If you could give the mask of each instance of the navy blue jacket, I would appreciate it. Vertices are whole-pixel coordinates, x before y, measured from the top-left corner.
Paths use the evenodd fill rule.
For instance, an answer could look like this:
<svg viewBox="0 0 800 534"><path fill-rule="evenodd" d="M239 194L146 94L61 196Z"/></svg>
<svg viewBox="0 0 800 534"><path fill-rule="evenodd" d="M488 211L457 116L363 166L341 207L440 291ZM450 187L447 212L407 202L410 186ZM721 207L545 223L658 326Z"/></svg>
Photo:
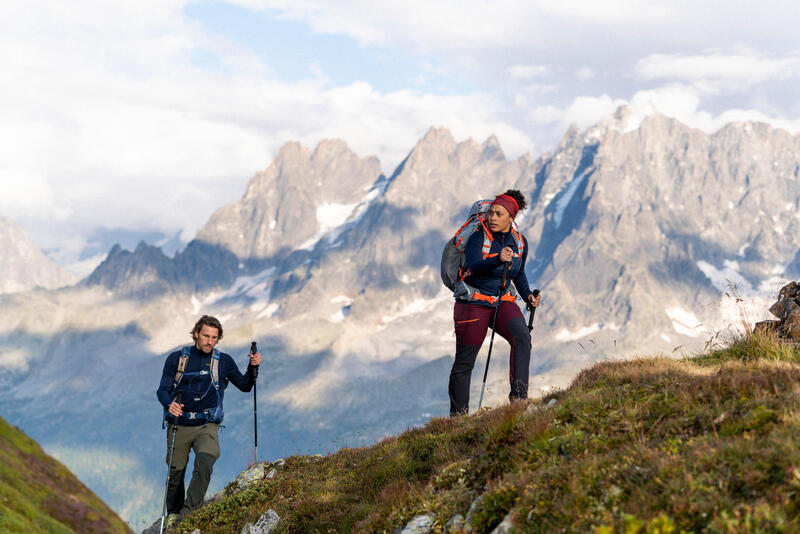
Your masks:
<svg viewBox="0 0 800 534"><path fill-rule="evenodd" d="M210 373L199 376L184 376L180 382L178 388L182 393L181 401L184 412L202 412L217 406L217 396L213 387ZM242 374L231 356L221 351L218 370L219 382L219 400L221 408L223 395L229 381L243 392L248 392L254 387L249 362L246 373ZM160 383L156 393L158 400L166 410L174 398L173 384L182 350L178 350L170 354L165 362ZM192 344L184 373L196 372L204 369L210 371L212 355L203 353ZM201 419L191 419L181 416L178 421L178 425L197 426L207 423ZM168 419L171 423L175 418L169 414Z"/></svg>
<svg viewBox="0 0 800 534"><path fill-rule="evenodd" d="M516 254L518 252L516 241L510 232L492 232L493 239L489 253L497 253L498 255L484 259L482 250L484 239L484 232L479 230L473 233L468 240L465 249L465 256L466 268L470 271L470 275L463 280L484 295L496 296L500 295L500 287L503 275L503 264L499 257L500 251L508 245ZM512 266L508 269L506 287L502 292L504 295L508 290L508 285L512 280L520 297L527 302L529 297L532 293L524 269L529 247L525 237L521 236L525 246L521 257L513 256ZM491 303L480 301L469 301L491 307Z"/></svg>

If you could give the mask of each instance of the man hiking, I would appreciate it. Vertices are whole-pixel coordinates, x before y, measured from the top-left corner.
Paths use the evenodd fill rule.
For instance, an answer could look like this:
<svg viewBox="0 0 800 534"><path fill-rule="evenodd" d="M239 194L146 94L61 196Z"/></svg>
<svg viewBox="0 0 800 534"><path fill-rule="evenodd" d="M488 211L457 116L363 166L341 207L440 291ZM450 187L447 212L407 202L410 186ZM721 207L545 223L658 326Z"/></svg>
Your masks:
<svg viewBox="0 0 800 534"><path fill-rule="evenodd" d="M210 481L213 465L219 456L218 430L223 418L222 400L228 381L244 392L249 392L253 386L253 373L261 362L261 353L250 354L247 372L242 374L231 356L214 348L223 336L223 329L219 319L204 314L197 322L191 332L194 344L172 353L167 357L156 396L165 409L164 418L170 424L167 433L167 463L169 467L169 476L165 499L168 515L167 526L171 527L202 503ZM194 469L188 489L184 496L184 475L191 448L195 453ZM173 435L173 426L177 419L177 426ZM173 459L170 465L170 451ZM175 401L180 394L180 402Z"/></svg>

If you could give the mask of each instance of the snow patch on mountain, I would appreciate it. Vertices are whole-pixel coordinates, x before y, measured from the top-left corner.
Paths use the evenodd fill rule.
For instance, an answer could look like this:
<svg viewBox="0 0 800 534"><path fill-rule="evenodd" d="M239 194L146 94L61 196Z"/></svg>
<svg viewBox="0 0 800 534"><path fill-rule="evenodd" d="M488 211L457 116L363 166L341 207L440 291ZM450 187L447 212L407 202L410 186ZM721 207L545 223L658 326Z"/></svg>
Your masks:
<svg viewBox="0 0 800 534"><path fill-rule="evenodd" d="M576 341L598 332L603 331L612 331L616 332L620 330L619 326L614 323L607 325L597 322L591 325L580 327L576 330L572 332L566 328L562 328L555 336L555 340L559 342L565 342Z"/></svg>
<svg viewBox="0 0 800 534"><path fill-rule="evenodd" d="M435 308L445 302L452 301L452 293L446 288L442 288L436 297L427 299L423 298L417 298L398 309L394 313L382 316L380 322L375 329L378 331L385 329L389 324L402 318L416 315L429 313Z"/></svg>
<svg viewBox="0 0 800 534"><path fill-rule="evenodd" d="M30 356L30 352L21 348L15 348L13 349L0 349L0 369L4 369L8 371L14 371L23 372L27 371L29 367L28 360Z"/></svg>
<svg viewBox="0 0 800 534"><path fill-rule="evenodd" d="M679 334L694 338L701 337L706 334L706 329L703 325L692 312L686 310L679 306L674 306L664 311L672 322L673 329Z"/></svg>
<svg viewBox="0 0 800 534"><path fill-rule="evenodd" d="M330 300L331 304L340 304L342 307L330 316L329 320L334 323L342 323L350 314L353 299L345 295L340 295Z"/></svg>
<svg viewBox="0 0 800 534"><path fill-rule="evenodd" d="M269 267L254 275L237 277L229 289L220 292L214 291L208 294L202 301L202 305L209 306L217 304L230 299L243 299L253 301L262 302L265 306L269 304L270 296L270 285L274 279L277 269L274 267ZM197 300L193 300L193 305Z"/></svg>
<svg viewBox="0 0 800 534"><path fill-rule="evenodd" d="M560 228L565 211L570 202L587 175L587 171L585 169L580 175L574 178L562 191L556 198L555 211L553 218L556 227Z"/></svg>
<svg viewBox="0 0 800 534"><path fill-rule="evenodd" d="M724 260L722 270L705 261L700 260L696 262L697 266L711 282L714 287L719 291L723 293L735 286L740 293L749 295L754 293L751 283L739 273L739 262L731 260Z"/></svg>
<svg viewBox="0 0 800 534"><path fill-rule="evenodd" d="M314 246L329 232L345 223L353 213L358 203L348 204L325 203L317 207L316 212L316 217L319 228L316 234L298 247L300 250L313 250Z"/></svg>

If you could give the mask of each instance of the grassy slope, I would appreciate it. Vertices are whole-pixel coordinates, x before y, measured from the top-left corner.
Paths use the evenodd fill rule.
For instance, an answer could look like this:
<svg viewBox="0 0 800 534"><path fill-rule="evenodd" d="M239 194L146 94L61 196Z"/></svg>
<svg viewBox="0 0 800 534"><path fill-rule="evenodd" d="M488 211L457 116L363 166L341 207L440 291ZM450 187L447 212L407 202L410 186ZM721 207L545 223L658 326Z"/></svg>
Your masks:
<svg viewBox="0 0 800 534"><path fill-rule="evenodd" d="M365 448L346 449L325 458L293 456L275 478L197 511L180 526L184 534L199 526L203 532L239 532L245 521L255 521L268 507L276 510L283 520L281 532L390 532L423 511L437 513L435 531L441 532L446 521L457 512L465 515L474 498L484 496L472 523L478 532L489 532L510 512L519 532L667 533L672 532L800 532L800 351L762 338L737 339L728 347L683 362L661 357L599 364L580 373L569 388L527 405L507 406L456 419L434 419L424 426Z"/></svg>
<svg viewBox="0 0 800 534"><path fill-rule="evenodd" d="M0 418L0 532L7 533L125 533L132 532L122 520L58 461L44 453L38 445L18 429Z"/></svg>

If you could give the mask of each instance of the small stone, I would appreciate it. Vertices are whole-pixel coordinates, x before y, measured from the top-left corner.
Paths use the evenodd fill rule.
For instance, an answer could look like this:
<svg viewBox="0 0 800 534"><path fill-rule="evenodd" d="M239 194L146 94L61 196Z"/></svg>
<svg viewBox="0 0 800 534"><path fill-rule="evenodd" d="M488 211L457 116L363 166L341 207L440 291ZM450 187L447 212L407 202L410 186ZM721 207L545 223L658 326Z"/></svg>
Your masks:
<svg viewBox="0 0 800 534"><path fill-rule="evenodd" d="M501 523L496 526L494 530L491 531L491 534L510 534L513 530L513 524L511 520L511 514L509 513L503 520Z"/></svg>
<svg viewBox="0 0 800 534"><path fill-rule="evenodd" d="M202 534L201 530L199 528L194 530L190 533L193 534Z"/></svg>
<svg viewBox="0 0 800 534"><path fill-rule="evenodd" d="M265 476L266 479L273 479L276 473L277 473L277 469L276 468L272 468Z"/></svg>
<svg viewBox="0 0 800 534"><path fill-rule="evenodd" d="M452 533L459 532L463 531L464 527L464 517L460 514L455 514L445 525L444 531L447 533Z"/></svg>
<svg viewBox="0 0 800 534"><path fill-rule="evenodd" d="M471 520L474 513L479 509L482 504L483 498L482 496L478 496L473 502L470 506L466 517L464 523L465 530L472 531L472 525Z"/></svg>
<svg viewBox="0 0 800 534"><path fill-rule="evenodd" d="M432 514L426 514L415 516L405 527L400 534L428 534L431 532L436 515L431 513Z"/></svg>
<svg viewBox="0 0 800 534"><path fill-rule="evenodd" d="M557 399L553 398L548 401L548 402L546 406L549 408L555 406L557 403Z"/></svg>
<svg viewBox="0 0 800 534"><path fill-rule="evenodd" d="M246 523L242 529L241 534L271 534L277 529L280 523L280 519L277 513L273 509L268 509L257 521L255 524L250 523Z"/></svg>
<svg viewBox="0 0 800 534"><path fill-rule="evenodd" d="M273 462L272 466L275 468L280 468L286 465L284 464L286 463L284 459L279 459L274 462Z"/></svg>
<svg viewBox="0 0 800 534"><path fill-rule="evenodd" d="M237 487L241 490L243 490L260 480L264 479L268 464L263 463L259 463L252 466L243 472L237 477L236 482Z"/></svg>

